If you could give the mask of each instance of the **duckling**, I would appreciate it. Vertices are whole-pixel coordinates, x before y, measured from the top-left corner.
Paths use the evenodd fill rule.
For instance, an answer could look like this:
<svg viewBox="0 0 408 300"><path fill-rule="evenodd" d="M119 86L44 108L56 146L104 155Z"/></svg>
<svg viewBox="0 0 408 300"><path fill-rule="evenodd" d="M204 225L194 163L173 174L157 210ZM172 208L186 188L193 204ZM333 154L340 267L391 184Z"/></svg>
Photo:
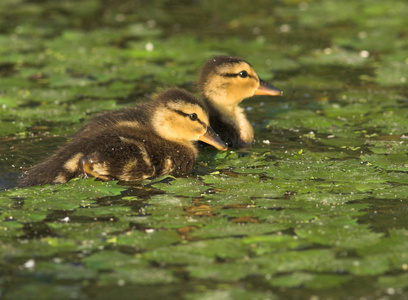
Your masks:
<svg viewBox="0 0 408 300"><path fill-rule="evenodd" d="M128 181L134 181L170 173L174 171L189 172L192 168L197 156L195 141L202 141L211 145L220 150L226 150L227 146L209 126L209 118L206 106L200 101L185 90L173 88L156 95L153 100L132 108L127 108L102 115L94 122L90 122L79 134L74 135L70 141L47 159L27 172L21 179L20 186L31 186L35 185L64 183L75 177L95 177L105 181L113 179Z"/></svg>
<svg viewBox="0 0 408 300"><path fill-rule="evenodd" d="M259 78L253 67L247 62L239 58L228 56L215 56L204 64L199 75L198 84L199 91L203 96L209 108L211 126L229 146L238 147L244 147L249 145L254 139L254 131L243 110L239 105L244 99L256 95L280 96L283 92L265 81Z"/></svg>

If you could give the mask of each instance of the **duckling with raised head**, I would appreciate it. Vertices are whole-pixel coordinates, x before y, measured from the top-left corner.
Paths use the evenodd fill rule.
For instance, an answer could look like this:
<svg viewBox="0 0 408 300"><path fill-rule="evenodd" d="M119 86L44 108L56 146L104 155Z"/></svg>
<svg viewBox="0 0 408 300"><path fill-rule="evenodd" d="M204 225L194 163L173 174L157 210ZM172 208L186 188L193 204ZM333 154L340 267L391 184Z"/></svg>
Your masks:
<svg viewBox="0 0 408 300"><path fill-rule="evenodd" d="M228 56L216 56L205 63L201 70L198 81L198 87L199 91L203 96L209 108L210 119L210 123L212 127L229 146L238 147L244 147L253 142L254 136L253 128L247 118L243 109L239 105L244 99L256 95L261 95L278 96L282 95L282 91L263 80L259 78L253 67L246 61L239 58Z"/></svg>
<svg viewBox="0 0 408 300"><path fill-rule="evenodd" d="M206 106L200 101L186 91L172 88L156 96L153 100L132 108L128 108L102 115L81 130L68 143L47 159L24 174L20 182L20 186L28 186L48 184L64 183L75 177L94 177L104 180L116 179L126 181L135 181L156 176L163 175L176 171L188 172L192 169L197 156L195 141L199 140L209 144L220 150L226 150L227 147L209 125L209 118Z"/></svg>

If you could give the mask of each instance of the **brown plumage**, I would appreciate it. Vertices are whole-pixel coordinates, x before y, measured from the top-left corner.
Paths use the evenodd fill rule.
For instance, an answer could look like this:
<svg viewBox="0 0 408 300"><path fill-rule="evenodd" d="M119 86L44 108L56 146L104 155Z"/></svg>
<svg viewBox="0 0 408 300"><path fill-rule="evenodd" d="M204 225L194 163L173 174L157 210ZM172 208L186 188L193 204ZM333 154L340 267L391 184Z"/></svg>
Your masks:
<svg viewBox="0 0 408 300"><path fill-rule="evenodd" d="M191 170L196 159L197 151L194 142L198 140L206 142L221 150L226 150L226 146L212 130L209 124L209 119L206 106L200 101L184 90L178 89L170 89L158 95L153 100L132 108L128 108L104 114L96 118L76 133L68 143L44 161L24 174L21 179L20 186L30 186L44 184L64 183L75 177L95 177L105 180L115 179L127 181L134 181L179 171L187 172Z"/></svg>
<svg viewBox="0 0 408 300"><path fill-rule="evenodd" d="M245 147L253 141L254 137L253 129L243 110L239 105L244 99L256 95L281 96L283 92L259 78L253 67L247 62L239 58L227 56L216 56L205 63L201 70L198 82L198 87L200 92L203 96L209 108L210 118L210 123L212 127L228 145L235 147Z"/></svg>

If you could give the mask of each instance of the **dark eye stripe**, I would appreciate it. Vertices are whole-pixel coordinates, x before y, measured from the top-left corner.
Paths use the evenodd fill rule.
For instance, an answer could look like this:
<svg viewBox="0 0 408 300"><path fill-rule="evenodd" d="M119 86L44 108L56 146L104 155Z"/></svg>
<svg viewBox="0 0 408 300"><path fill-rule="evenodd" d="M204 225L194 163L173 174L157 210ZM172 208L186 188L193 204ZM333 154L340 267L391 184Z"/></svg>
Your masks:
<svg viewBox="0 0 408 300"><path fill-rule="evenodd" d="M191 118L190 117L191 113L184 113L184 112L179 110L171 109L172 110L177 113L185 117ZM205 128L208 126L197 117L196 121L198 122Z"/></svg>
<svg viewBox="0 0 408 300"><path fill-rule="evenodd" d="M240 76L240 72L238 73L225 73L219 74L220 76L225 77L238 77ZM247 77L245 78L254 78L253 76L248 73L247 72Z"/></svg>

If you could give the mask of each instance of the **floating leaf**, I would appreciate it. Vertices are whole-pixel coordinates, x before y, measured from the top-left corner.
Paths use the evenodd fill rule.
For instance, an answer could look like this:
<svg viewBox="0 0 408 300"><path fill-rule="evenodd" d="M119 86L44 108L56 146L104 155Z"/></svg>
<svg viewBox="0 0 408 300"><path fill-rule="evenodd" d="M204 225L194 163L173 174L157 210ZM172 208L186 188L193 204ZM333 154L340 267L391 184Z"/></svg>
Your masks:
<svg viewBox="0 0 408 300"><path fill-rule="evenodd" d="M391 171L408 171L408 164L406 161L406 154L404 153L396 153L394 154L381 155L377 154L369 155L365 155L361 157L362 160L371 164L372 165Z"/></svg>
<svg viewBox="0 0 408 300"><path fill-rule="evenodd" d="M216 218L209 222L203 227L199 229L193 231L189 236L197 238L213 238L217 237L240 236L247 236L259 234L264 234L274 232L280 230L286 229L286 226L281 224L268 224L246 223L237 223L229 221L225 218L220 219Z"/></svg>
<svg viewBox="0 0 408 300"><path fill-rule="evenodd" d="M274 300L279 298L267 290L267 292L252 291L247 289L233 287L231 288L224 287L223 289L209 291L191 294L187 294L186 299L189 300L209 300L213 299L226 300L232 299L237 300L247 300L245 299L262 300L267 299Z"/></svg>
<svg viewBox="0 0 408 300"><path fill-rule="evenodd" d="M191 266L187 268L187 269L192 277L203 279L222 281L236 281L252 275L258 272L257 266L255 265L242 264L232 263L226 263L222 264L215 264L209 265Z"/></svg>
<svg viewBox="0 0 408 300"><path fill-rule="evenodd" d="M380 85L387 86L406 86L408 79L408 57L405 52L401 52L392 55L384 56L376 71L377 77L377 81Z"/></svg>
<svg viewBox="0 0 408 300"><path fill-rule="evenodd" d="M94 253L91 255L81 260L88 268L98 270L114 270L118 268L126 266L135 268L141 266L145 266L145 263L141 261L141 260L130 255L121 253L116 251L111 251L105 250Z"/></svg>
<svg viewBox="0 0 408 300"><path fill-rule="evenodd" d="M168 246L180 242L181 238L176 232L172 231L160 231L148 232L132 231L124 234L119 235L116 237L118 245L121 245L135 248L135 250L140 251L155 249L156 248Z"/></svg>
<svg viewBox="0 0 408 300"><path fill-rule="evenodd" d="M154 187L170 193L173 193L180 196L198 196L202 193L208 189L208 187L202 184L199 180L192 178L179 178L175 180L168 183L159 183L153 184Z"/></svg>
<svg viewBox="0 0 408 300"><path fill-rule="evenodd" d="M393 288L395 289L400 288L405 289L408 285L408 274L400 274L402 275L386 276L381 276L378 281L379 286L385 288Z"/></svg>
<svg viewBox="0 0 408 300"><path fill-rule="evenodd" d="M162 269L149 267L149 268L140 268L135 269L130 267L124 267L120 268L117 268L115 273L105 273L101 274L97 285L113 285L120 284L118 285L132 284L149 285L168 284L178 282L178 280L171 272Z"/></svg>
<svg viewBox="0 0 408 300"><path fill-rule="evenodd" d="M301 225L296 228L296 232L299 237L307 239L321 245L328 245L345 248L346 249L357 249L363 247L372 246L379 241L382 234L372 232L366 227L356 225L355 220L347 217L337 217L339 218L327 219L319 219L312 223Z"/></svg>
<svg viewBox="0 0 408 300"><path fill-rule="evenodd" d="M318 290L324 288L328 288L342 285L344 283L351 280L351 277L344 275L330 275L324 274L324 275L305 273L298 272L291 275L285 276L280 276L271 280L271 284L274 286L283 287L296 287L304 285L308 288Z"/></svg>

